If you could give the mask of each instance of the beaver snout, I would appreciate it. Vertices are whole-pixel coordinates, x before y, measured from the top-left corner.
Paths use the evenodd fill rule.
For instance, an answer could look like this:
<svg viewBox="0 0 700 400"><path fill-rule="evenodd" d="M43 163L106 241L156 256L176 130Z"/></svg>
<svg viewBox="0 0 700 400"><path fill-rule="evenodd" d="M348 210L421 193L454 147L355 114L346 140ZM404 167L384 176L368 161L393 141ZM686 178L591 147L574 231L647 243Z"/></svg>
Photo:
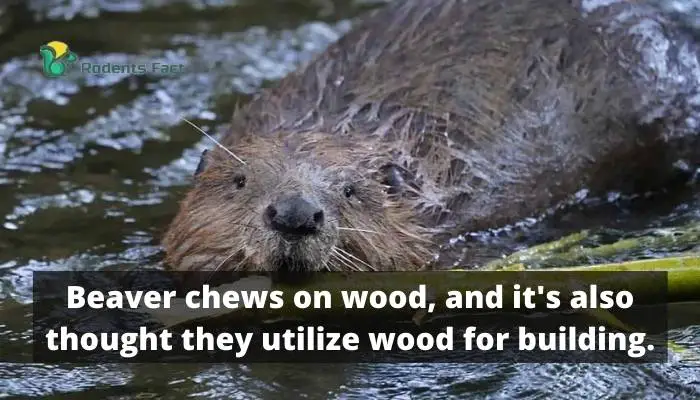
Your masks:
<svg viewBox="0 0 700 400"><path fill-rule="evenodd" d="M318 233L324 222L324 213L322 209L299 194L285 197L267 206L264 212L264 219L266 223L270 228L283 234L298 236L310 235Z"/></svg>

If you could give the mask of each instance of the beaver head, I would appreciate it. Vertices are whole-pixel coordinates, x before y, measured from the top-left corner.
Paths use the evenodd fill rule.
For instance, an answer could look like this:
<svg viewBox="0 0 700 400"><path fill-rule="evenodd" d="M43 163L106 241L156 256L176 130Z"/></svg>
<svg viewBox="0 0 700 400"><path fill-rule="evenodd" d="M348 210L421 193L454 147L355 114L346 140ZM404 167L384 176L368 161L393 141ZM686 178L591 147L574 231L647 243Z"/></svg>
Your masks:
<svg viewBox="0 0 700 400"><path fill-rule="evenodd" d="M239 139L229 147L235 155L219 148L204 153L195 176L195 181L166 235L164 242L168 265L180 270L300 271L335 270L403 270L416 269L430 260L429 240L425 230L415 216L416 212L399 188L405 185L402 172L381 155L381 150L365 141L324 134L297 133L263 137L248 135Z"/></svg>

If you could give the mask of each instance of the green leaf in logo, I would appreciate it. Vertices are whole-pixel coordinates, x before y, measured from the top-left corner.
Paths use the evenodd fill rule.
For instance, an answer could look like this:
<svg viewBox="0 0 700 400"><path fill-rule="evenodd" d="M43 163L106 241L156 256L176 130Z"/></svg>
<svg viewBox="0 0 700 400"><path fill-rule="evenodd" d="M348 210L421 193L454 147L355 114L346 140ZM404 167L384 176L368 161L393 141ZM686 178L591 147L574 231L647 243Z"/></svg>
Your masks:
<svg viewBox="0 0 700 400"><path fill-rule="evenodd" d="M62 60L65 60L65 62L70 63L76 62L78 58L77 56L74 52L70 51L68 51L62 58Z"/></svg>

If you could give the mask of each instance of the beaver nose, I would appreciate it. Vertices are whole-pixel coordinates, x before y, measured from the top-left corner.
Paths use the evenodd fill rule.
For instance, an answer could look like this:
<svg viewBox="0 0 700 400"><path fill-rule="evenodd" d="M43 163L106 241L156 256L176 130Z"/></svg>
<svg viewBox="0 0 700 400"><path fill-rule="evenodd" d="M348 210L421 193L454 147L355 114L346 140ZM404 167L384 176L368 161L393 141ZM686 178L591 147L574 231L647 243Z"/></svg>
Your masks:
<svg viewBox="0 0 700 400"><path fill-rule="evenodd" d="M294 195L282 199L272 204L268 205L264 212L264 216L267 223L271 228L282 233L298 235L307 235L317 233L324 221L324 213L321 209L305 199L300 195Z"/></svg>

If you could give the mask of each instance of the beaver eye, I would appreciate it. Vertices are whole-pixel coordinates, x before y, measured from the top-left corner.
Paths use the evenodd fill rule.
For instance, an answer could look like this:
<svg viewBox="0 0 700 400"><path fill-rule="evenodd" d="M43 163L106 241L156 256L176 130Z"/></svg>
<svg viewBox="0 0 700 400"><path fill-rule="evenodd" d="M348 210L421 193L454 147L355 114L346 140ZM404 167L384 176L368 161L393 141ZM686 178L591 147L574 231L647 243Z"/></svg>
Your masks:
<svg viewBox="0 0 700 400"><path fill-rule="evenodd" d="M207 156L208 150L204 150L200 156L200 160L196 169L194 176L197 177L200 175L207 166L208 165L208 161Z"/></svg>
<svg viewBox="0 0 700 400"><path fill-rule="evenodd" d="M343 191L345 196L348 198L352 197L355 193L355 188L353 185L347 184L349 185L345 185Z"/></svg>
<svg viewBox="0 0 700 400"><path fill-rule="evenodd" d="M245 188L246 180L246 176L242 174L238 174L233 177L233 182L236 186L237 189L242 189L244 186Z"/></svg>

